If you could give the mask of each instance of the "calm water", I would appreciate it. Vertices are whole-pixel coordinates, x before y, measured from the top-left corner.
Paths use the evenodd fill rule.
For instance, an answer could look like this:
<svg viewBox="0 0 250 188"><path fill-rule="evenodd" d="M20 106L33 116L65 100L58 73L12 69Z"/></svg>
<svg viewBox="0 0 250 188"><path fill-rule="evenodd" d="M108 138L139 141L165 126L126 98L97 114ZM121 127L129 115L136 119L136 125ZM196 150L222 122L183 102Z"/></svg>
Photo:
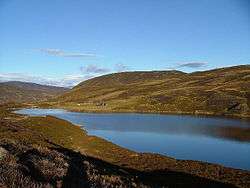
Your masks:
<svg viewBox="0 0 250 188"><path fill-rule="evenodd" d="M180 159L198 160L221 164L225 166L250 170L250 138L241 136L250 130L250 122L237 119L231 119L212 117L204 117L180 115L139 114L135 113L111 113L107 114L93 113L82 113L70 112L58 109L23 109L16 112L33 116L52 115L64 119L76 124L82 125L83 128L87 130L90 135L95 135L106 139L112 142L129 149L140 152L154 152Z"/></svg>

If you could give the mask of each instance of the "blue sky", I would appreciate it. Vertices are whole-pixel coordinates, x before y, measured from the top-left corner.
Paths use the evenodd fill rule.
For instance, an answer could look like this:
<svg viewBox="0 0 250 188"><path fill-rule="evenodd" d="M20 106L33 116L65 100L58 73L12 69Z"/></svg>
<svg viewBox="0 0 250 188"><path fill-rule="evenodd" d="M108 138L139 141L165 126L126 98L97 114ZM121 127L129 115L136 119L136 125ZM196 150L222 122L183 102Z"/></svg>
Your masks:
<svg viewBox="0 0 250 188"><path fill-rule="evenodd" d="M250 0L178 0L174 1L160 0L109 0L105 1L97 0L41 0L0 0L0 80L18 80L49 84L69 86L91 77L114 72L140 70L159 70L176 69L189 72L227 66L250 63Z"/></svg>

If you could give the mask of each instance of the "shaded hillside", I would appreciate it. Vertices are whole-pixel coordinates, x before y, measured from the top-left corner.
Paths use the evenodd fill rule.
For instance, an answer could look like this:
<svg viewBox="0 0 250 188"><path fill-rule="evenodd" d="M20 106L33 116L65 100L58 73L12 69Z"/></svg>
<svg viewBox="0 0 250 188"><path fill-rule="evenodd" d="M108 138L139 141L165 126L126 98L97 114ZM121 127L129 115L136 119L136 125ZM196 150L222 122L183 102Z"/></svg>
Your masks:
<svg viewBox="0 0 250 188"><path fill-rule="evenodd" d="M62 94L68 90L67 88L51 86L39 85L39 84L24 82L14 81L10 81L12 82L6 82L0 83L0 103L15 102L33 102L45 100L55 96L58 95Z"/></svg>
<svg viewBox="0 0 250 188"><path fill-rule="evenodd" d="M58 98L58 105L74 110L85 111L103 111L154 112L199 114L232 115L250 117L250 65L244 65L232 67L222 68L203 72L185 73L178 71L163 71L141 72L130 72L118 73L97 77L83 82L68 92Z"/></svg>

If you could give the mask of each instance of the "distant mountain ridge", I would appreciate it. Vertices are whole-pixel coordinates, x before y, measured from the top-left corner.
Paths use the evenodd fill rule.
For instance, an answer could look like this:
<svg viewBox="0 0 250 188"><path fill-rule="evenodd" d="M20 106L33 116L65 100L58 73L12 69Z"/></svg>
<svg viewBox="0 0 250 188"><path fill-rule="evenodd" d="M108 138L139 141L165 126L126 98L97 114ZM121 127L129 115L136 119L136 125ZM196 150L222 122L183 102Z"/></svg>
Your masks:
<svg viewBox="0 0 250 188"><path fill-rule="evenodd" d="M73 88L56 99L57 105L74 110L81 111L90 111L145 112L179 113L198 114L231 115L246 117L250 117L250 65L229 67L199 72L189 73L185 73L178 71L169 71L127 72L110 74L94 78L83 82Z"/></svg>
<svg viewBox="0 0 250 188"><path fill-rule="evenodd" d="M17 102L17 103L28 102L34 102L43 101L51 98L64 93L65 92L69 90L69 89L61 87L43 85L27 82L14 81L11 81L7 82L1 82L0 85L0 103Z"/></svg>

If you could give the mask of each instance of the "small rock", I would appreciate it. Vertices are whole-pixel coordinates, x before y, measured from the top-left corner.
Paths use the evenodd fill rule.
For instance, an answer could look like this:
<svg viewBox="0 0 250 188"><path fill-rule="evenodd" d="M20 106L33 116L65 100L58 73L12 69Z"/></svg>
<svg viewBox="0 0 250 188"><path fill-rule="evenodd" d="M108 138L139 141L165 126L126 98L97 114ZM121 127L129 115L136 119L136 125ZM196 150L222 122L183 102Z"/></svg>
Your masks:
<svg viewBox="0 0 250 188"><path fill-rule="evenodd" d="M1 160L7 155L8 151L1 147L0 148L0 160Z"/></svg>
<svg viewBox="0 0 250 188"><path fill-rule="evenodd" d="M67 167L70 165L68 163L64 163L64 166Z"/></svg>
<svg viewBox="0 0 250 188"><path fill-rule="evenodd" d="M87 165L91 164L89 162L85 160L83 163L86 165Z"/></svg>

